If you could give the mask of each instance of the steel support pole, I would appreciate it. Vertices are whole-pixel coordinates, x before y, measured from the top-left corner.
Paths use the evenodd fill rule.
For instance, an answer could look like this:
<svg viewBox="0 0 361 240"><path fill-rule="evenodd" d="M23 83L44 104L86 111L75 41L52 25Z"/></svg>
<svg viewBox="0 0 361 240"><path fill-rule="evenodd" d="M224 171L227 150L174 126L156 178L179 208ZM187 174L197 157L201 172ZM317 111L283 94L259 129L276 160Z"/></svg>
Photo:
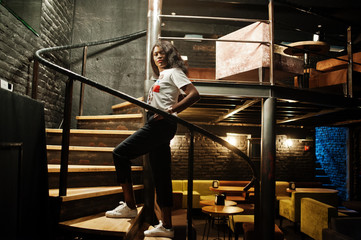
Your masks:
<svg viewBox="0 0 361 240"><path fill-rule="evenodd" d="M271 97L264 100L262 111L261 145L261 172L260 176L261 180L260 203L260 219L258 219L260 224L260 229L261 235L259 239L266 240L274 240L275 208L275 157L276 153L275 148L275 125L276 103L276 98Z"/></svg>
<svg viewBox="0 0 361 240"><path fill-rule="evenodd" d="M152 84L151 78L153 73L152 68L150 63L151 55L151 51L153 46L156 42L160 34L160 22L159 15L161 14L162 0L148 0L148 24L147 31L146 54L146 64L145 62L146 70L145 68L146 74L144 84L144 99L147 99L148 90ZM144 171L144 203L145 221L149 223L154 223L153 215L154 217L154 184L152 180L152 173L150 165L148 158L148 154L144 158Z"/></svg>
<svg viewBox="0 0 361 240"><path fill-rule="evenodd" d="M273 85L275 84L274 79L274 20L273 22L274 16L274 9L273 0L269 0L268 8L269 16L269 32L270 40L269 38L270 44L269 46L270 50L270 65L269 70L270 84Z"/></svg>
<svg viewBox="0 0 361 240"><path fill-rule="evenodd" d="M161 15L162 7L162 0L149 0L148 3L148 21L147 32L146 53L146 64L145 93L147 95L149 87L153 84L148 83L151 78L153 73L152 68L150 62L151 57L151 52L152 48L158 39L160 35L160 30L161 24L159 15Z"/></svg>

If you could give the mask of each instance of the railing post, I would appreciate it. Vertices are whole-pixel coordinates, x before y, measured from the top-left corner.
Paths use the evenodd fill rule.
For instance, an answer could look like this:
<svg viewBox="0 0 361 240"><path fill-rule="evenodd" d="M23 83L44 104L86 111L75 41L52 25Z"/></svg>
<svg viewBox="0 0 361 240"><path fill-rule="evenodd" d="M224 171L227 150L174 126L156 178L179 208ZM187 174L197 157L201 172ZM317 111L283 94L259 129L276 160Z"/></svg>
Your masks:
<svg viewBox="0 0 361 240"><path fill-rule="evenodd" d="M188 193L187 200L187 228L188 240L192 240L193 239L192 220L192 211L193 205L192 207L193 195L193 187L194 157L194 132L191 128L190 133L190 142L188 154L188 180L187 195Z"/></svg>
<svg viewBox="0 0 361 240"><path fill-rule="evenodd" d="M83 110L84 94L85 84L83 83L81 83L80 89L79 106L79 116L82 116L83 114ZM82 68L81 75L84 76L85 76L86 69L87 53L87 46L84 46L83 51L83 55Z"/></svg>
<svg viewBox="0 0 361 240"><path fill-rule="evenodd" d="M60 171L59 194L59 196L66 196L67 190L67 180L68 170L69 148L70 131L71 117L72 102L73 88L73 79L69 78L66 84L65 94L64 115L63 127L62 136L61 160Z"/></svg>
<svg viewBox="0 0 361 240"><path fill-rule="evenodd" d="M353 62L352 47L351 28L351 26L350 25L347 29L347 47L348 61L347 76L346 93L346 97L348 97L352 98L353 96L353 81L352 77L353 71Z"/></svg>
<svg viewBox="0 0 361 240"><path fill-rule="evenodd" d="M34 62L33 69L33 73L32 90L32 97L33 99L37 99L37 94L38 82L39 68L39 64L38 60L35 59Z"/></svg>

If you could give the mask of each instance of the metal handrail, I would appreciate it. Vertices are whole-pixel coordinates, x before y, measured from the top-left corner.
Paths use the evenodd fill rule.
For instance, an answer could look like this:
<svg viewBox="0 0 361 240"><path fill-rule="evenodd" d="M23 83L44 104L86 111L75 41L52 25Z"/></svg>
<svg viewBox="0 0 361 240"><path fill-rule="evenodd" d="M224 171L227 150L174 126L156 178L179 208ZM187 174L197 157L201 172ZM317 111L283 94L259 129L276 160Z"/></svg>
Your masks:
<svg viewBox="0 0 361 240"><path fill-rule="evenodd" d="M251 169L253 177L247 189L253 185L258 189L258 180L259 178L257 169L255 165L245 153L225 140L196 125L193 124L169 113L156 108L150 105L122 92L101 84L86 77L60 66L45 59L40 55L51 52L96 45L118 41L127 41L136 39L145 35L147 31L142 31L117 38L102 41L70 45L53 47L41 49L35 52L34 58L40 63L48 67L69 77L66 89L65 107L64 112L64 123L63 130L61 166L60 174L60 178L59 195L64 197L66 194L66 181L68 166L68 162L70 122L70 109L72 93L73 81L76 80L112 95L120 98L143 108L163 116L164 118L185 126L190 131L192 140L194 132L197 132L205 136L215 142L227 148L245 160ZM189 162L190 172L193 173L193 139L190 147L189 154L190 158ZM191 182L187 183L192 187ZM191 201L188 206L191 206Z"/></svg>
<svg viewBox="0 0 361 240"><path fill-rule="evenodd" d="M217 17L200 16L182 15L157 15L161 18L172 18L181 19L179 18L186 19L190 19L205 20L209 20L216 21L214 20L225 21L229 21L246 22L263 22L267 23L271 22L269 20L259 19L240 18L235 18Z"/></svg>
<svg viewBox="0 0 361 240"><path fill-rule="evenodd" d="M206 38L201 37L203 38L192 37L194 38L186 37L166 37L160 36L159 39L164 40L176 40L193 41L206 41L223 42L230 42L247 43L258 43L268 45L270 45L270 42L268 41L242 40L234 40L230 39L230 40L226 39L222 39Z"/></svg>

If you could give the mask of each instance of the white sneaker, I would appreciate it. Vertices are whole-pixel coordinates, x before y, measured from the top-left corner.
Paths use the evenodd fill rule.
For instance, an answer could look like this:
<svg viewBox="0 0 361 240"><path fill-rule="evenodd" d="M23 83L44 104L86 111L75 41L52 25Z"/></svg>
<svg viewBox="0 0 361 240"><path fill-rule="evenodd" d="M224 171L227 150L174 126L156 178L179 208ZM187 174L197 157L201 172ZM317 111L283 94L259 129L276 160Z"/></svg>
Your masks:
<svg viewBox="0 0 361 240"><path fill-rule="evenodd" d="M120 205L114 209L106 212L105 215L106 217L113 218L133 218L137 216L137 209L130 209L125 202L121 201L119 203Z"/></svg>
<svg viewBox="0 0 361 240"><path fill-rule="evenodd" d="M160 220L158 225L154 226L154 227L155 228L144 231L144 236L147 237L164 237L173 238L174 236L174 229L167 229L163 227L163 224L161 220Z"/></svg>

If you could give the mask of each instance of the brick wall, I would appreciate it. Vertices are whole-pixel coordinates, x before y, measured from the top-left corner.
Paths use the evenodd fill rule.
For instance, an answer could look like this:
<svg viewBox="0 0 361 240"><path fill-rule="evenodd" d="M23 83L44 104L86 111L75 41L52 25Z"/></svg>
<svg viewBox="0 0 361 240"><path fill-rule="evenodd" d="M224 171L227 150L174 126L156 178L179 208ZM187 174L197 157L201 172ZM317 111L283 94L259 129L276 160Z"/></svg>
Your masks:
<svg viewBox="0 0 361 240"><path fill-rule="evenodd" d="M314 141L311 139L290 139L292 142L292 146L288 146L286 142L288 136L284 135L279 135L276 139L276 180L295 181L315 181L315 170L314 147Z"/></svg>
<svg viewBox="0 0 361 240"><path fill-rule="evenodd" d="M1 17L0 26L0 78L5 80L14 85L14 93L31 97L31 93L33 74L33 66L34 60L33 55L35 51L43 47L47 47L70 44L71 40L71 25L74 2L73 0L55 1L44 0L42 6L41 14L40 29L35 29L40 33L40 37L37 37L12 15L2 6L0 6L0 13ZM63 92L65 77L55 73L47 68L41 67L39 72L38 97L39 101L44 102L45 112L45 119L47 127L57 127L61 121L63 108L64 96ZM64 66L68 66L69 52L60 52L51 56L52 59Z"/></svg>
<svg viewBox="0 0 361 240"><path fill-rule="evenodd" d="M346 178L347 139L347 128L341 127L317 127L316 130L316 157L327 174L331 181L339 191L339 195L343 200L347 199Z"/></svg>
<svg viewBox="0 0 361 240"><path fill-rule="evenodd" d="M252 176L251 169L245 161L222 146L200 135L196 135L194 146L194 179L207 179L230 180L250 180ZM276 179L290 181L313 181L315 172L314 167L314 149L312 140L298 139L292 139L294 145L290 147L285 145L286 135L278 135L276 141ZM172 166L173 170L172 175L172 179L186 179L188 176L188 157L189 135L177 135L172 141ZM247 135L240 135L237 147L247 154L248 144ZM310 146L309 150L305 151L305 145ZM256 166L259 166L259 162L255 161Z"/></svg>

